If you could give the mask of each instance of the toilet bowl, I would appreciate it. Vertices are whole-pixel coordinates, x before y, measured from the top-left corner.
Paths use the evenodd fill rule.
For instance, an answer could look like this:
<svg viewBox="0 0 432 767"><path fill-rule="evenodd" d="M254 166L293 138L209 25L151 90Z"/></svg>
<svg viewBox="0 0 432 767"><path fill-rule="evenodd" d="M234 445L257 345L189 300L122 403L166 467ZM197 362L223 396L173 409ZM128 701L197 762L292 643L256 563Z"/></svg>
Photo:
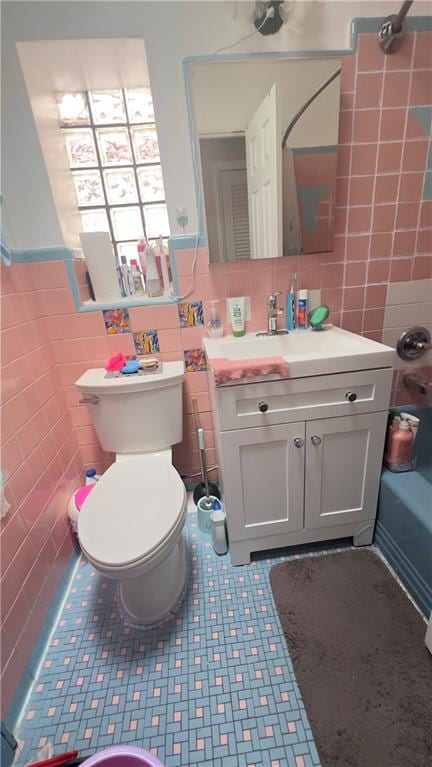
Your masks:
<svg viewBox="0 0 432 767"><path fill-rule="evenodd" d="M187 583L188 566L184 529L186 518L186 492L182 480L164 452L139 455L123 455L103 474L82 507L78 521L78 537L82 551L96 570L104 576L118 581L120 603L126 621L135 625L149 627L157 625L172 617L184 595Z"/></svg>
<svg viewBox="0 0 432 767"><path fill-rule="evenodd" d="M187 565L186 546L183 532L186 516L186 492L182 481L171 462L171 446L182 441L182 386L184 378L184 362L161 362L154 373L113 376L101 368L88 369L75 383L82 397L79 402L87 406L102 449L116 454L116 461L101 477L83 505L78 518L78 537L82 550L97 571L119 582L119 595L123 616L130 623L142 626L153 626L171 617L184 595L187 579Z"/></svg>

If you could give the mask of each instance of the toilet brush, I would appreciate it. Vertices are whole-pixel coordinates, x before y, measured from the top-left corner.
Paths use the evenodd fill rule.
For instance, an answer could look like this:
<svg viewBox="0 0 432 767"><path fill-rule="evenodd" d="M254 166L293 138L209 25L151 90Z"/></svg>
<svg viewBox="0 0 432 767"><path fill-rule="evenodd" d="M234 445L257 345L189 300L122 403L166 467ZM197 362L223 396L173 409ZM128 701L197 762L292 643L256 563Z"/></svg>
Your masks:
<svg viewBox="0 0 432 767"><path fill-rule="evenodd" d="M201 470L205 492L205 497L201 496L202 500L201 507L204 510L209 510L213 509L213 502L210 497L210 493L208 477L205 454L205 446L204 431L202 428L198 428L197 432L200 455Z"/></svg>
<svg viewBox="0 0 432 767"><path fill-rule="evenodd" d="M196 485L193 494L194 503L197 504L201 498L206 497L208 500L202 504L208 510L213 509L213 503L209 496L214 496L220 499L220 491L218 486L215 482L209 481L207 467L205 451L205 438L204 429L201 427L198 413L197 400L193 399L192 401L195 426L197 430L201 475L202 481Z"/></svg>

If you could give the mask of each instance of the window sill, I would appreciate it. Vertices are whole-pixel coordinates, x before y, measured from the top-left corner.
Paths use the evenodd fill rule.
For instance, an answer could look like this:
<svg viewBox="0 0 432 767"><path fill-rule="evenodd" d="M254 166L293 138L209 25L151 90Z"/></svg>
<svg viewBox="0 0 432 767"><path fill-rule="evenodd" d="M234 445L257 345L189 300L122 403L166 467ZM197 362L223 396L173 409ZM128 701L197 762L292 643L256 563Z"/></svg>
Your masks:
<svg viewBox="0 0 432 767"><path fill-rule="evenodd" d="M180 301L177 296L170 294L165 294L164 296L152 297L141 296L135 297L131 296L120 298L111 302L102 302L90 300L84 301L80 304L78 311L82 313L112 309L123 308L131 308L143 306L152 306L172 304L176 304Z"/></svg>

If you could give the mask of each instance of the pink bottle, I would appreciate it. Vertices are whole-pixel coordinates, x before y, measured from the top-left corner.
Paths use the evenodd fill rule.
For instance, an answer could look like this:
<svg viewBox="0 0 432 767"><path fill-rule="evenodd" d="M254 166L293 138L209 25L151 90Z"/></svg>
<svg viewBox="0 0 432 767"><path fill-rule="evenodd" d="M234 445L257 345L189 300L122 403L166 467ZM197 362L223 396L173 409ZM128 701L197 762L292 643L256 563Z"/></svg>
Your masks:
<svg viewBox="0 0 432 767"><path fill-rule="evenodd" d="M390 442L388 448L388 462L392 464L407 464L411 462L412 456L413 434L410 429L409 423L405 420L400 420L399 428L390 435Z"/></svg>

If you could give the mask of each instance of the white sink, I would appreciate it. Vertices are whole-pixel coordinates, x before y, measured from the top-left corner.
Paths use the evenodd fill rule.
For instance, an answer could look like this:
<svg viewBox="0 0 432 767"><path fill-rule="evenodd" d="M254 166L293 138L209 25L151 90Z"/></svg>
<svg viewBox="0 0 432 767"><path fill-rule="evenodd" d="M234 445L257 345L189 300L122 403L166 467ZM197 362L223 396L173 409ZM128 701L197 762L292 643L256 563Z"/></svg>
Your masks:
<svg viewBox="0 0 432 767"><path fill-rule="evenodd" d="M213 358L225 358L232 361L254 359L276 356L281 356L288 362L291 377L299 377L307 375L318 375L365 369L392 367L395 355L395 349L331 325L326 325L322 331L296 330L286 335L270 336L257 336L254 332L241 337L227 336L217 340L204 338L204 346L210 365ZM271 379L279 376L270 376Z"/></svg>

